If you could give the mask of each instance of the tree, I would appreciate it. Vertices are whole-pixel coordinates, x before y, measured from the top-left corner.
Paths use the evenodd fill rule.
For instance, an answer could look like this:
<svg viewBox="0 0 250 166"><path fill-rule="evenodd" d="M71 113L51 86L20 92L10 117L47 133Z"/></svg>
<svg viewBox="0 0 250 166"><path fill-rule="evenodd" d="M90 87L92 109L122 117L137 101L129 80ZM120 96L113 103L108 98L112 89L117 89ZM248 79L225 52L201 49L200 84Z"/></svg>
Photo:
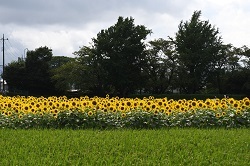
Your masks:
<svg viewBox="0 0 250 166"><path fill-rule="evenodd" d="M250 94L250 79L249 60L249 48L248 48L245 46L244 46L240 48L232 47L231 51L228 57L228 62L226 67L225 84L225 90L227 93L242 94Z"/></svg>
<svg viewBox="0 0 250 166"><path fill-rule="evenodd" d="M60 67L68 62L73 60L74 58L63 56L52 56L51 60L49 62L49 66L50 70L52 70Z"/></svg>
<svg viewBox="0 0 250 166"><path fill-rule="evenodd" d="M233 47L232 43L226 45L222 44L221 48L217 55L213 60L213 64L211 67L209 75L207 79L206 92L211 93L217 93L221 94L236 93L240 94L240 93L244 94L249 93L249 85L250 79L249 74L250 70L248 68L248 61L247 57L248 53L248 47L244 46L240 48Z"/></svg>
<svg viewBox="0 0 250 166"><path fill-rule="evenodd" d="M91 67L97 68L91 70L95 75L97 79L96 85L101 89L108 87L111 93L116 95L125 96L129 93L141 87L143 83L142 69L146 62L144 48L145 50L145 44L142 42L151 31L142 25L134 25L134 18L127 18L119 17L117 23L107 29L101 31L97 34L97 38L92 38L93 44L91 47L84 47L79 51L75 53L84 58L83 62L87 60L94 66ZM86 53L88 50L88 56L80 53Z"/></svg>
<svg viewBox="0 0 250 166"><path fill-rule="evenodd" d="M234 48L231 43L226 45L222 45L220 50L217 55L213 60L213 64L211 67L211 72L210 72L207 80L208 82L206 86L206 90L211 93L217 93L221 94L226 93L225 90L225 83L227 78L227 74L225 73L229 72L229 59L233 59L231 58L229 58L234 56Z"/></svg>
<svg viewBox="0 0 250 166"><path fill-rule="evenodd" d="M78 51L74 52L74 53L77 57L77 62L79 62L79 67L81 67L82 68L78 70L78 78L79 86L82 92L89 95L94 96L92 95L104 96L112 91L108 85L107 85L106 81L106 77L107 73L104 69L95 53L95 48L94 46L86 47L88 46L84 46Z"/></svg>
<svg viewBox="0 0 250 166"><path fill-rule="evenodd" d="M54 94L55 92L55 87L51 79L49 62L52 58L52 50L45 46L46 47L40 47L34 50L30 51L27 52L27 57L25 63L27 78L26 82L27 88L30 94L35 95L47 95Z"/></svg>
<svg viewBox="0 0 250 166"><path fill-rule="evenodd" d="M195 11L192 16L190 21L183 22L182 20L179 25L179 29L177 33L174 41L176 45L176 51L178 52L178 56L179 72L178 71L180 82L180 86L183 91L187 93L195 93L203 88L206 84L207 78L209 74L211 67L213 64L213 60L217 55L220 49L222 43L221 41L221 37L219 37L219 31L209 23L209 21L200 21L201 11Z"/></svg>
<svg viewBox="0 0 250 166"><path fill-rule="evenodd" d="M243 45L240 49L240 54L244 56L243 57L241 61L243 63L243 67L248 70L250 70L250 48L248 48L248 47L244 45L244 47Z"/></svg>
<svg viewBox="0 0 250 166"><path fill-rule="evenodd" d="M45 46L46 47L40 47L34 50L35 51L32 50L27 52L27 58L24 60L20 60L11 62L11 63L6 66L6 72L4 73L4 77L7 82L9 86L9 90L12 91L20 90L28 92L29 95L56 95L57 91L56 91L54 82L51 79L51 68L56 66L55 62L51 62L52 56L52 50Z"/></svg>
<svg viewBox="0 0 250 166"><path fill-rule="evenodd" d="M6 81L8 83L8 87L9 91L24 90L28 89L27 88L26 81L27 78L26 77L25 62L22 60L18 61L14 61L10 63L5 67L5 71L3 77Z"/></svg>
<svg viewBox="0 0 250 166"><path fill-rule="evenodd" d="M161 38L153 41L150 41L149 44L147 51L147 62L148 64L143 68L145 73L146 76L147 74L147 84L146 89L149 93L158 94L166 93L167 91L171 91L171 84L173 80L176 71L176 54L173 42L165 40Z"/></svg>
<svg viewBox="0 0 250 166"><path fill-rule="evenodd" d="M75 84L75 83L74 72L74 71L78 69L76 68L77 64L75 62L75 58L60 56L55 56L49 61L49 65L51 77L52 80L55 85L56 90L64 94L67 92L65 91L72 89L72 88Z"/></svg>
<svg viewBox="0 0 250 166"><path fill-rule="evenodd" d="M249 94L249 90L250 76L249 78L250 71L238 70L231 73L227 73L227 79L225 83L225 88L227 93L232 94Z"/></svg>
<svg viewBox="0 0 250 166"><path fill-rule="evenodd" d="M80 89L83 87L78 84L81 84L81 77L78 76L82 74L78 73L83 71L83 66L78 62L76 58L69 58L67 61L64 57L65 63L62 64L56 67L51 70L52 75L52 79L55 83L55 86L58 91L65 93L70 90L75 89ZM56 64L58 64L57 62Z"/></svg>

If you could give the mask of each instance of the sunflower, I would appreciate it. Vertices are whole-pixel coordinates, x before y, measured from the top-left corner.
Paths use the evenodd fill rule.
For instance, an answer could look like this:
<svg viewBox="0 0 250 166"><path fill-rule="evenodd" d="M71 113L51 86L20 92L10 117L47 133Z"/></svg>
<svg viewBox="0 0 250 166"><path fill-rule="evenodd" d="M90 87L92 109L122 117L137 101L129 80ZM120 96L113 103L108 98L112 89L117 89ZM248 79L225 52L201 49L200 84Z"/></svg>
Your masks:
<svg viewBox="0 0 250 166"><path fill-rule="evenodd" d="M216 117L219 118L221 116L220 113L216 113Z"/></svg>
<svg viewBox="0 0 250 166"><path fill-rule="evenodd" d="M146 106L145 108L148 113L151 109L150 106Z"/></svg>
<svg viewBox="0 0 250 166"><path fill-rule="evenodd" d="M29 110L30 109L28 104L23 105L23 108L22 108L25 113L26 111L26 114Z"/></svg>
<svg viewBox="0 0 250 166"><path fill-rule="evenodd" d="M243 110L247 108L248 107L244 104L243 103L240 107L241 110Z"/></svg>
<svg viewBox="0 0 250 166"><path fill-rule="evenodd" d="M36 110L34 106L33 105L30 109L31 112L34 113L36 112Z"/></svg>
<svg viewBox="0 0 250 166"><path fill-rule="evenodd" d="M180 109L182 112L187 112L189 110L187 108L182 106Z"/></svg>
<svg viewBox="0 0 250 166"><path fill-rule="evenodd" d="M40 103L36 103L35 106L38 110L41 106L41 104Z"/></svg>
<svg viewBox="0 0 250 166"><path fill-rule="evenodd" d="M224 104L221 104L221 108L225 110L226 108L227 110L228 106L226 103L222 103Z"/></svg>
<svg viewBox="0 0 250 166"><path fill-rule="evenodd" d="M113 112L116 112L116 110L114 106L112 104L110 107L109 105L109 110Z"/></svg>
<svg viewBox="0 0 250 166"><path fill-rule="evenodd" d="M152 101L148 101L147 104L149 107L152 103Z"/></svg>
<svg viewBox="0 0 250 166"><path fill-rule="evenodd" d="M160 99L160 101L158 101L158 105L161 106L163 105L163 103Z"/></svg>
<svg viewBox="0 0 250 166"><path fill-rule="evenodd" d="M198 102L198 107L200 108L204 108L204 103L202 102Z"/></svg>
<svg viewBox="0 0 250 166"><path fill-rule="evenodd" d="M54 115L53 116L53 117L57 117L57 115L59 111L58 109L52 109L51 111L50 109L50 114Z"/></svg>
<svg viewBox="0 0 250 166"><path fill-rule="evenodd" d="M233 105L235 102L236 101L232 98L229 98L228 100L229 104Z"/></svg>
<svg viewBox="0 0 250 166"><path fill-rule="evenodd" d="M47 107L43 106L41 110L43 110L41 111L45 113L49 112L49 109Z"/></svg>
<svg viewBox="0 0 250 166"><path fill-rule="evenodd" d="M129 108L132 104L131 101L127 101L126 104Z"/></svg>
<svg viewBox="0 0 250 166"><path fill-rule="evenodd" d="M71 108L69 103L67 101L65 104L65 108L68 109L70 109Z"/></svg>
<svg viewBox="0 0 250 166"><path fill-rule="evenodd" d="M219 99L215 99L213 100L215 105L220 105L221 101Z"/></svg>
<svg viewBox="0 0 250 166"><path fill-rule="evenodd" d="M241 115L242 111L241 113L241 110L236 110L236 114L239 115Z"/></svg>
<svg viewBox="0 0 250 166"><path fill-rule="evenodd" d="M20 103L19 102L15 102L14 105L16 106L20 106Z"/></svg>
<svg viewBox="0 0 250 166"><path fill-rule="evenodd" d="M179 104L175 104L174 108L178 110L179 109L181 108L181 105Z"/></svg>
<svg viewBox="0 0 250 166"><path fill-rule="evenodd" d="M9 102L7 105L8 108L11 108L12 106L11 102L10 104Z"/></svg>
<svg viewBox="0 0 250 166"><path fill-rule="evenodd" d="M207 99L205 102L205 103L207 106L211 106L212 104L210 100L211 99Z"/></svg>
<svg viewBox="0 0 250 166"><path fill-rule="evenodd" d="M19 114L18 118L21 119L23 118L23 115L21 114Z"/></svg>
<svg viewBox="0 0 250 166"><path fill-rule="evenodd" d="M8 112L7 111L3 111L3 115L4 115L8 116Z"/></svg>
<svg viewBox="0 0 250 166"><path fill-rule="evenodd" d="M169 101L168 99L168 104L170 104L174 102L174 99L170 99Z"/></svg>
<svg viewBox="0 0 250 166"><path fill-rule="evenodd" d="M245 106L249 107L250 105L250 101L249 100L245 100L244 103Z"/></svg>
<svg viewBox="0 0 250 166"><path fill-rule="evenodd" d="M96 100L94 100L90 103L94 106L96 106L98 104Z"/></svg>
<svg viewBox="0 0 250 166"><path fill-rule="evenodd" d="M13 107L14 112L18 114L19 113L19 109L17 107Z"/></svg>
<svg viewBox="0 0 250 166"><path fill-rule="evenodd" d="M151 109L156 109L156 105L154 104L152 104L151 107Z"/></svg>
<svg viewBox="0 0 250 166"><path fill-rule="evenodd" d="M156 115L160 112L157 110L158 109L154 110L154 114Z"/></svg>
<svg viewBox="0 0 250 166"><path fill-rule="evenodd" d="M123 118L127 117L126 116L126 113L122 113L121 116Z"/></svg>
<svg viewBox="0 0 250 166"><path fill-rule="evenodd" d="M71 101L67 104L69 104L69 108L75 108L77 104L76 101Z"/></svg>
<svg viewBox="0 0 250 166"><path fill-rule="evenodd" d="M233 105L234 108L238 108L239 107L239 103L237 102L236 101Z"/></svg>
<svg viewBox="0 0 250 166"><path fill-rule="evenodd" d="M89 102L85 101L81 103L82 107L85 107L89 104L87 103Z"/></svg>
<svg viewBox="0 0 250 166"><path fill-rule="evenodd" d="M182 104L183 102L184 101L180 99L176 102L178 102L178 104Z"/></svg>
<svg viewBox="0 0 250 166"><path fill-rule="evenodd" d="M124 106L120 106L119 108L118 106L119 110L124 111L125 111L125 107Z"/></svg>
<svg viewBox="0 0 250 166"><path fill-rule="evenodd" d="M139 102L140 107L143 107L144 106L144 102L142 101Z"/></svg>
<svg viewBox="0 0 250 166"><path fill-rule="evenodd" d="M12 111L8 111L7 115L8 113L8 116L11 116L12 115Z"/></svg>
<svg viewBox="0 0 250 166"><path fill-rule="evenodd" d="M47 100L46 102L45 100L43 103L43 106L47 106L48 104Z"/></svg>
<svg viewBox="0 0 250 166"><path fill-rule="evenodd" d="M165 112L165 113L168 117L170 114L170 112L166 111Z"/></svg>
<svg viewBox="0 0 250 166"><path fill-rule="evenodd" d="M90 110L88 113L88 116L92 116L93 114L92 110L91 112Z"/></svg>
<svg viewBox="0 0 250 166"><path fill-rule="evenodd" d="M111 102L109 102L105 105L108 107L111 106Z"/></svg>

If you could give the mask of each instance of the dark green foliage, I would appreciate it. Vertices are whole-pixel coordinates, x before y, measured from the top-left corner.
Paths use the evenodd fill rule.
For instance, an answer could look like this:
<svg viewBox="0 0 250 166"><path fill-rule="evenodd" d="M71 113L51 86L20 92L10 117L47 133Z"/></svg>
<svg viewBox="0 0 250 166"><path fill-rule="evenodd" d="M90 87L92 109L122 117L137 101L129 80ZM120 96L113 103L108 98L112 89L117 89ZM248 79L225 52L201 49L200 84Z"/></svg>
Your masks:
<svg viewBox="0 0 250 166"><path fill-rule="evenodd" d="M29 86L26 87L30 94L41 95L48 94L52 94L56 91L53 90L55 89L50 77L49 69L50 69L49 63L52 58L52 50L47 47L41 47L33 51L28 51L27 53L27 57L25 63L26 72L27 76L26 75L27 82L25 83Z"/></svg>
<svg viewBox="0 0 250 166"><path fill-rule="evenodd" d="M92 64L90 71L87 75L91 77L93 75L95 79L95 83L100 90L104 89L110 93L125 96L129 93L133 92L137 89L143 85L143 79L141 69L146 63L145 55L144 48L145 50L145 45L142 40L145 40L147 35L152 31L147 30L145 26L140 25L134 26L134 19L128 18L119 17L117 23L113 26L109 27L108 29L102 30L97 34L97 38L93 38L93 46L89 48L88 47L84 47L79 51L75 53L84 59L81 61L86 63L82 65Z"/></svg>
<svg viewBox="0 0 250 166"><path fill-rule="evenodd" d="M27 52L27 58L24 60L19 61L10 63L7 67L6 65L6 71L4 76L9 86L9 88L10 92L14 92L18 90L25 91L27 91L29 95L33 95L37 96L44 95L46 96L51 95L56 95L57 93L56 88L55 90L55 85L51 78L51 73L50 71L53 66L54 68L59 65L57 64L52 64L52 50L45 46L46 47L40 47L34 50L30 51Z"/></svg>
<svg viewBox="0 0 250 166"><path fill-rule="evenodd" d="M5 71L3 77L6 81L8 84L9 91L24 90L28 89L27 88L26 81L26 75L25 62L21 60L22 61L16 61L12 62L5 67Z"/></svg>
<svg viewBox="0 0 250 166"><path fill-rule="evenodd" d="M49 62L50 69L54 69L58 68L67 63L73 60L74 58L62 56L52 56L51 60Z"/></svg>
<svg viewBox="0 0 250 166"><path fill-rule="evenodd" d="M225 98L225 95L231 98L233 98L237 100L240 100L247 96L248 95L227 94L229 93L223 94L217 94L213 93L207 94L209 93L204 93L202 94L137 94L129 95L130 98L136 98L143 99L144 97L149 98L151 96L153 96L155 98L164 98L177 100L182 99L191 100L195 99L199 100L203 100L216 98L220 99Z"/></svg>
<svg viewBox="0 0 250 166"><path fill-rule="evenodd" d="M179 70L178 74L180 78L180 86L183 92L188 93L195 93L201 89L202 89L206 82L207 77L210 71L210 69L213 64L213 60L217 55L220 49L221 45L221 39L222 38L218 37L219 31L212 26L208 21L200 21L201 11L195 11L192 16L190 21L182 22L180 23L178 33L177 31L175 41L176 47L176 51L178 52L179 56L178 55Z"/></svg>
<svg viewBox="0 0 250 166"><path fill-rule="evenodd" d="M50 69L51 74L51 78L55 84L56 91L57 90L62 92L65 94L68 90L77 89L79 88L80 77L79 76L83 68L74 58L67 58L66 60L64 57L62 62L59 58L55 61L54 62L51 71ZM51 61L50 63L52 63Z"/></svg>
<svg viewBox="0 0 250 166"><path fill-rule="evenodd" d="M232 73L228 73L228 78L225 83L225 90L226 88L228 92L232 94L249 94L249 87L247 85L249 84L250 76L250 72L248 71L236 71Z"/></svg>
<svg viewBox="0 0 250 166"><path fill-rule="evenodd" d="M176 61L177 55L174 49L174 47L173 42L162 39L158 39L158 40L151 41L150 40L148 48L149 47L146 51L147 55L147 65L143 65L143 72L147 79L145 88L144 92L149 92L155 94L162 94L167 93L170 89L174 88L173 84L173 80L176 76L176 71L177 65Z"/></svg>

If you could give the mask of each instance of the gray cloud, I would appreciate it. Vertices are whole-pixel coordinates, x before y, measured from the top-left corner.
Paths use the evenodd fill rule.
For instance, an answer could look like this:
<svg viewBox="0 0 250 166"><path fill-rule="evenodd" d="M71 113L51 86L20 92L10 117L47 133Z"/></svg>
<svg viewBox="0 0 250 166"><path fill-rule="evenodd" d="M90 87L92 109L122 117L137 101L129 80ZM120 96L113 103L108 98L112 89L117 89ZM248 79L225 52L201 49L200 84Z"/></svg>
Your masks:
<svg viewBox="0 0 250 166"><path fill-rule="evenodd" d="M72 52L77 51L81 45L88 45L91 40L101 29L105 29L115 24L119 16L128 17L132 16L135 20L135 24L143 24L154 32L148 39L161 38L167 38L167 36L173 36L178 29L178 25L181 20L189 20L194 10L202 10L202 19L209 20L211 24L218 27L226 43L231 43L240 46L244 44L249 45L250 32L249 29L250 23L247 21L250 15L250 12L248 11L250 2L246 0L206 0L202 1L194 0L107 0L18 0L0 0L0 36L3 32L9 39L16 51L12 53L22 55L25 48L34 49L41 46L47 46L53 48L53 55L73 56ZM12 54L8 49L6 52Z"/></svg>
<svg viewBox="0 0 250 166"><path fill-rule="evenodd" d="M186 6L186 4L190 4L193 1L183 1L179 0L175 1L157 0L132 0L134 1L126 0L61 0L52 0L48 1L36 0L2 0L0 8L0 14L5 16L0 18L0 22L3 24L16 24L25 26L40 25L63 24L74 25L74 26L83 24L89 21L108 20L113 17L118 17L119 15L126 16L133 16L134 11L141 10L145 11L150 14L151 13L169 13L175 15L179 15Z"/></svg>

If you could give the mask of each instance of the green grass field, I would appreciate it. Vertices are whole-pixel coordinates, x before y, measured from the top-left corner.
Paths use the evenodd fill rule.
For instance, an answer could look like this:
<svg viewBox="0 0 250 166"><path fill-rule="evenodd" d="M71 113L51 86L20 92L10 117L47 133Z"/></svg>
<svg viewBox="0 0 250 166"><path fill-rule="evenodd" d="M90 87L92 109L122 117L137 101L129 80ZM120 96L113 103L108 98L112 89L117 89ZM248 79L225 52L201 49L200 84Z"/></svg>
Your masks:
<svg viewBox="0 0 250 166"><path fill-rule="evenodd" d="M80 165L144 165L193 165L195 166L200 165L204 166L209 165L228 166L226 165L247 166L250 162L250 129L232 129L228 130L222 129L172 129L166 130L106 130L102 131L96 130L22 130L0 129L0 166L19 165L31 166Z"/></svg>

